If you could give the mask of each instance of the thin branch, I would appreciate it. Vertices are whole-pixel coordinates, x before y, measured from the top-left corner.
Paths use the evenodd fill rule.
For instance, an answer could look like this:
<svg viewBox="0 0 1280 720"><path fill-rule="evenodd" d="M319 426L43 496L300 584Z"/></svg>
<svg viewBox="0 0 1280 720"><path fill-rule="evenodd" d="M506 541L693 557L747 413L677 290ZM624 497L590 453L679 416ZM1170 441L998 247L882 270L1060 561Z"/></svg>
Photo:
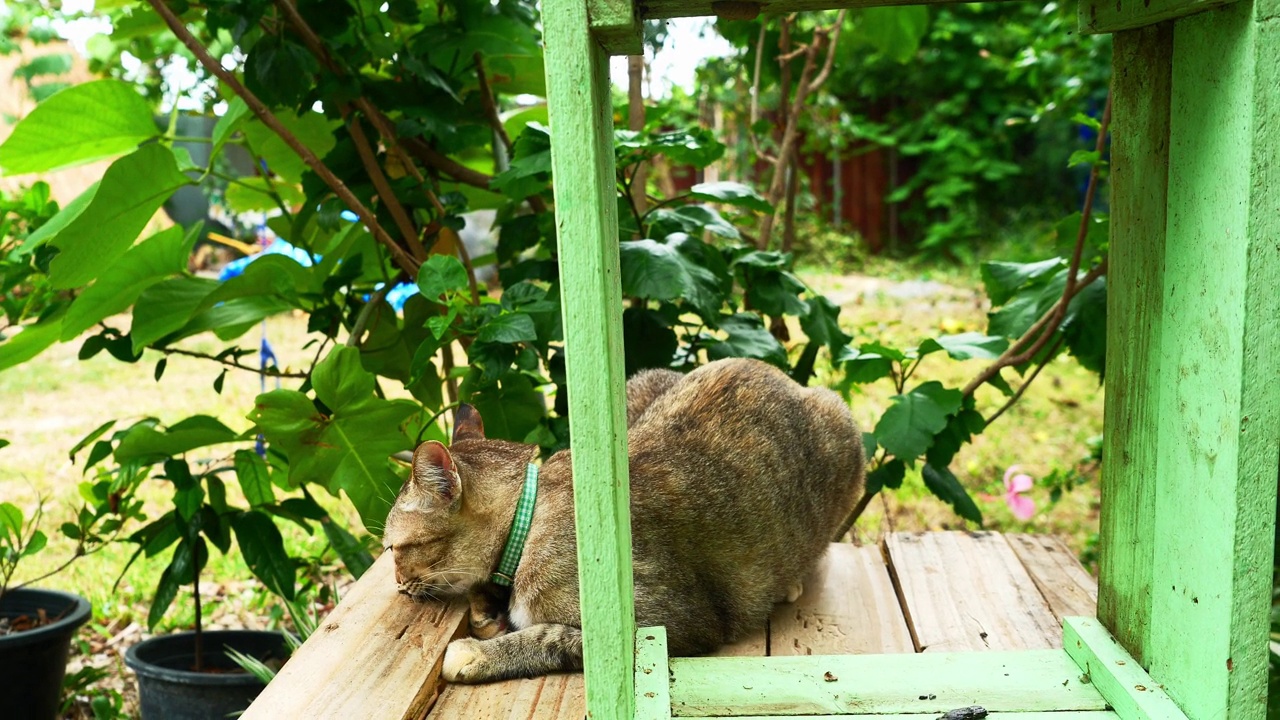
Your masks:
<svg viewBox="0 0 1280 720"><path fill-rule="evenodd" d="M995 377L1002 368L1030 362L1048 342L1051 336L1060 326L1065 316L1070 301L1079 290L1105 272L1106 265L1105 261L1093 270L1080 282L1077 277L1084 245L1088 232L1098 179L1098 162L1091 167L1081 220L1062 296L1049 312L1043 316L996 360L976 376L963 390L964 396L970 396L984 383ZM1096 150L1100 159L1104 149L1111 117L1112 97L1109 91L1099 129Z"/></svg>
<svg viewBox="0 0 1280 720"><path fill-rule="evenodd" d="M409 246L415 258L419 264L426 259L427 253L420 240L415 226L394 192L380 166L364 131L359 116L347 112L348 129L362 163L378 195L386 206L398 228L404 240Z"/></svg>
<svg viewBox="0 0 1280 720"><path fill-rule="evenodd" d="M282 371L275 367L265 368L259 368L244 364L237 360L226 357L221 357L211 354L170 347L164 348L154 348L167 355L178 355L215 361L225 366L243 370L269 377L304 379L308 377L308 373L290 372Z"/></svg>
<svg viewBox="0 0 1280 720"><path fill-rule="evenodd" d="M404 138L402 142L408 151L428 165L464 184L487 190L493 177L462 165L432 148L424 141L419 138Z"/></svg>
<svg viewBox="0 0 1280 720"><path fill-rule="evenodd" d="M400 282L404 275L399 275L394 282L386 282L371 295L369 299L359 312L345 344L348 347L358 347L369 321L376 310L394 284Z"/></svg>
<svg viewBox="0 0 1280 720"><path fill-rule="evenodd" d="M502 122L496 103L496 99L490 87L484 68L482 54L477 50L473 56L479 87L481 103L487 117L495 133L501 140L509 152L513 148L513 143Z"/></svg>
<svg viewBox="0 0 1280 720"><path fill-rule="evenodd" d="M874 497L881 493L878 491L875 493L865 493L854 508L849 514L833 538L833 542L840 542L843 537L851 530L853 526L863 513Z"/></svg>
<svg viewBox="0 0 1280 720"><path fill-rule="evenodd" d="M764 44L766 37L767 21L762 19L756 46L756 54L751 92L750 116L750 125L754 126L759 118L759 98L762 69L762 63L764 52Z"/></svg>
<svg viewBox="0 0 1280 720"><path fill-rule="evenodd" d="M378 223L373 214L319 158L289 130L285 127L257 96L250 91L230 72L225 69L194 36L166 4L164 0L147 0L152 7L175 35L193 54L205 69L216 76L241 98L260 121L279 136L306 164L360 219L379 242L385 245L402 268L412 273L416 272L417 264L390 236Z"/></svg>
<svg viewBox="0 0 1280 720"><path fill-rule="evenodd" d="M828 53L821 71L812 81L810 87L810 92L816 92L827 80L832 70L836 50L845 20L845 10L840 10L833 29L830 30L830 36L828 44Z"/></svg>
<svg viewBox="0 0 1280 720"><path fill-rule="evenodd" d="M1056 354L1058 350L1065 340L1065 336L1059 336L1054 345L1034 370L1023 382L1016 391L1001 408L985 421L985 428L989 426L1013 406L1022 396L1031 384Z"/></svg>

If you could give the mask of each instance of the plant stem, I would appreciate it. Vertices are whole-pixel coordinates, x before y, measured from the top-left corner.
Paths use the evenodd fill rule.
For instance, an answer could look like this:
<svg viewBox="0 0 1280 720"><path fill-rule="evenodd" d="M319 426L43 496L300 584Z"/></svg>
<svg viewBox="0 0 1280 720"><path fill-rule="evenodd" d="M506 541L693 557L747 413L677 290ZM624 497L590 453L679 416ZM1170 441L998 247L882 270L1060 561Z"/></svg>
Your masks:
<svg viewBox="0 0 1280 720"><path fill-rule="evenodd" d="M303 373L281 371L276 368L259 368L244 364L236 360L205 353L169 347L170 348L153 348L167 355L179 355L216 361L223 365L270 377L305 379L309 374Z"/></svg>
<svg viewBox="0 0 1280 720"><path fill-rule="evenodd" d="M473 60L478 80L481 104L490 123L495 133L505 146L509 153L512 149L513 143L501 120L494 95L488 82L483 63L483 55L477 50L473 56Z"/></svg>
<svg viewBox="0 0 1280 720"><path fill-rule="evenodd" d="M362 336L372 315L394 284L401 282L404 275L400 274L394 281L387 281L371 295L369 299L359 312L346 342L346 347L358 347Z"/></svg>
<svg viewBox="0 0 1280 720"><path fill-rule="evenodd" d="M978 374L964 389L964 396L970 396L984 383L993 378L1003 368L1028 362L1047 344L1052 334L1058 330L1064 318L1071 299L1085 286L1105 272L1106 265L1105 261L1095 268L1081 281L1076 282L1091 215L1098 182L1098 165L1105 147L1111 115L1112 95L1109 91L1100 124L1096 146L1099 162L1091 167L1080 225L1062 296L1052 309L1034 325L993 363ZM1024 352L1019 351L1030 342L1030 347Z"/></svg>
<svg viewBox="0 0 1280 720"><path fill-rule="evenodd" d="M198 546L193 546L193 590L195 617L195 672L202 672L203 667L202 609L199 582L199 567Z"/></svg>
<svg viewBox="0 0 1280 720"><path fill-rule="evenodd" d="M1014 405L1022 396L1030 385L1056 354L1058 350L1065 340L1065 336L1059 336L1050 350L1042 361L1024 381L1004 405L985 421L984 430Z"/></svg>
<svg viewBox="0 0 1280 720"><path fill-rule="evenodd" d="M230 72L225 69L194 36L163 0L148 0L148 2L175 35L193 54L206 70L216 76L241 98L260 121L279 136L334 193L357 215L378 241L386 246L401 267L411 273L416 273L417 264L390 236L370 211L330 169L305 145L289 130L285 127L257 96L250 91Z"/></svg>

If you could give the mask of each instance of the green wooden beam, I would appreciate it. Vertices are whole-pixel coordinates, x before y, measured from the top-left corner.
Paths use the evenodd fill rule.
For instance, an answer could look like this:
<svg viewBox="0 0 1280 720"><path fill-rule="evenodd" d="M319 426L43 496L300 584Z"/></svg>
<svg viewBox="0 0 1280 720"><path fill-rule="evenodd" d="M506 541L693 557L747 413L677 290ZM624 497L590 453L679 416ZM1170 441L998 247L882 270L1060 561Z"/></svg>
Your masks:
<svg viewBox="0 0 1280 720"><path fill-rule="evenodd" d="M587 707L590 718L632 717L634 710L633 665L635 636L621 318L622 308L619 270L612 118L608 57L590 33L586 3L581 0L544 0L542 17L547 69L547 85L564 330L574 478L574 493Z"/></svg>
<svg viewBox="0 0 1280 720"><path fill-rule="evenodd" d="M1120 720L1120 715L1111 711L1089 711L1087 712L1033 712L1023 713L993 712L986 716L987 720L1069 720L1084 720ZM839 720L939 720L938 712L925 714L895 714L888 717L882 714L856 714L839 716ZM830 720L830 715L806 715L804 716L790 716L787 720ZM734 720L777 720L777 716L737 716ZM722 719L736 716L721 716Z"/></svg>
<svg viewBox="0 0 1280 720"><path fill-rule="evenodd" d="M664 627L648 627L638 629L636 639L636 657L635 680L636 703L635 720L671 720L670 685L666 631Z"/></svg>
<svg viewBox="0 0 1280 720"><path fill-rule="evenodd" d="M671 708L674 716L703 717L774 715L823 715L921 713L937 714L978 703L991 712L1044 711L1098 711L1108 709L1105 700L1094 687L1081 679L1082 673L1062 650L1009 651L835 656L671 658Z"/></svg>
<svg viewBox="0 0 1280 720"><path fill-rule="evenodd" d="M1111 173L1111 236L1107 278L1107 341L1103 465L1101 489L1098 616L1133 657L1144 660L1151 611L1152 575L1155 563L1154 531L1158 451L1156 433L1162 384L1158 368L1159 340L1162 332L1163 284L1155 280L1164 264L1168 171L1169 106L1172 72L1173 22L1115 34L1113 47Z"/></svg>
<svg viewBox="0 0 1280 720"><path fill-rule="evenodd" d="M1155 681L1142 668L1134 658L1119 645L1096 619L1075 617L1064 618L1064 649L1091 681L1108 703L1123 720L1187 720L1186 716Z"/></svg>
<svg viewBox="0 0 1280 720"><path fill-rule="evenodd" d="M772 0L761 2L753 2L742 0L645 0L638 3L642 19L663 19L686 17L716 16L731 20L740 19L752 19L761 14L782 14L799 11L815 11L833 9L887 6L946 4L953 4L958 0Z"/></svg>
<svg viewBox="0 0 1280 720"><path fill-rule="evenodd" d="M1157 359L1161 390L1153 429L1157 449L1152 604L1145 660L1149 672L1191 718L1264 718L1267 683L1267 634L1271 595L1276 482L1280 444L1280 190L1280 0L1242 0L1226 7L1178 20L1174 32L1170 125L1168 206L1163 269L1153 267L1144 280L1161 284L1163 295Z"/></svg>
<svg viewBox="0 0 1280 720"><path fill-rule="evenodd" d="M1078 6L1079 28L1083 34L1107 33L1139 28L1157 23L1190 15L1231 3L1237 0L1082 0Z"/></svg>
<svg viewBox="0 0 1280 720"><path fill-rule="evenodd" d="M641 26L635 12L635 7L630 0L587 0L588 11L591 29L597 40L609 55L634 55L643 53Z"/></svg>

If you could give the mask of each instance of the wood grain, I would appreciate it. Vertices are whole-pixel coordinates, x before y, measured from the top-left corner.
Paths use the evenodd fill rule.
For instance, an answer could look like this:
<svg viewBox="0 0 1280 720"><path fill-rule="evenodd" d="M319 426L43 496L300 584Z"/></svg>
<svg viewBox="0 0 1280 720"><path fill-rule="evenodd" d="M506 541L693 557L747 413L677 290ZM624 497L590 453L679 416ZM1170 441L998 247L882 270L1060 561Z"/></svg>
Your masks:
<svg viewBox="0 0 1280 720"><path fill-rule="evenodd" d="M1049 535L1007 534L1004 537L1020 560L1048 604L1056 619L1060 622L1064 616L1077 616L1094 617L1096 613L1097 597L1097 583L1079 562L1074 554L1061 538Z"/></svg>
<svg viewBox="0 0 1280 720"><path fill-rule="evenodd" d="M478 720L482 718L494 720L565 720L582 718L585 712L585 701L582 674L576 673L551 675L532 679L519 679L479 685L446 685L438 701L428 716L428 720Z"/></svg>
<svg viewBox="0 0 1280 720"><path fill-rule="evenodd" d="M1100 583L1097 614L1126 648L1141 661L1148 637L1154 562L1154 508L1158 450L1153 429L1159 418L1159 398L1163 388L1158 367L1163 318L1163 284L1159 277L1164 265L1169 151L1168 140L1173 41L1172 23L1117 33L1114 39L1111 204L1112 242L1109 250L1103 468L1101 473L1100 548Z"/></svg>
<svg viewBox="0 0 1280 720"><path fill-rule="evenodd" d="M915 652L911 637L879 547L832 543L814 577L806 583L805 592L795 603L777 606L770 620L770 654L775 656L857 654Z"/></svg>
<svg viewBox="0 0 1280 720"><path fill-rule="evenodd" d="M451 605L417 603L395 590L393 556L384 553L291 658L243 716L244 720L277 720L281 718L416 719L425 714L435 696L440 665L447 642L461 630L465 616L465 602Z"/></svg>
<svg viewBox="0 0 1280 720"><path fill-rule="evenodd" d="M1121 717L1142 720L1187 720L1186 716L1130 654L1117 644L1108 631L1094 618L1073 617L1064 622L1064 649L1108 703Z"/></svg>
<svg viewBox="0 0 1280 720"><path fill-rule="evenodd" d="M581 616L589 715L596 718L629 717L634 714L634 656L635 622L624 384L623 343L613 125L608 57L589 30L588 5L581 0L544 0L542 11L552 161L567 382L573 390L569 397Z"/></svg>
<svg viewBox="0 0 1280 720"><path fill-rule="evenodd" d="M1061 647L1061 631L1057 620L1018 558L999 533L933 532L929 533L892 533L885 539L889 563L917 650L924 652L942 652L1050 648Z"/></svg>
<svg viewBox="0 0 1280 720"><path fill-rule="evenodd" d="M940 713L977 703L991 711L1081 711L1106 709L1106 703L1095 688L1081 680L1081 672L1062 650L1028 650L1024 651L747 658L671 658L671 697L673 716L680 716L848 714Z"/></svg>
<svg viewBox="0 0 1280 720"><path fill-rule="evenodd" d="M1233 0L1086 0L1078 5L1079 26L1081 33L1088 34L1109 33L1146 27L1162 22L1202 12L1237 1Z"/></svg>
<svg viewBox="0 0 1280 720"><path fill-rule="evenodd" d="M1268 653L1265 641L1270 604L1280 427L1280 196L1280 33L1275 17L1276 3L1245 1L1176 21L1174 36L1170 123L1168 211L1163 272L1147 278L1163 286L1162 331L1158 348L1161 391L1155 425L1147 430L1157 447L1153 532L1142 541L1153 544L1152 603L1145 665L1189 717L1261 718L1265 715Z"/></svg>

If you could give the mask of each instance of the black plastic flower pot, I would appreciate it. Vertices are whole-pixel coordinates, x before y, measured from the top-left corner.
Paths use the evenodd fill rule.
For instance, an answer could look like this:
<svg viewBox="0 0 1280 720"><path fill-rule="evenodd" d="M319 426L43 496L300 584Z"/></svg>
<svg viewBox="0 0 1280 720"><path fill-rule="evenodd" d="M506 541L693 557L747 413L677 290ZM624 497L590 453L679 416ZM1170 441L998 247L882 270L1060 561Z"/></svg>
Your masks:
<svg viewBox="0 0 1280 720"><path fill-rule="evenodd" d="M77 629L89 619L92 607L86 599L66 592L26 588L7 592L0 601L0 616L12 619L22 616L37 617L41 611L55 622L32 629L0 636L0 706L3 716L15 720L53 720L57 717L61 698L61 689L72 639Z"/></svg>
<svg viewBox="0 0 1280 720"><path fill-rule="evenodd" d="M137 675L142 720L223 720L246 709L265 686L254 676L241 670L227 654L228 648L269 663L285 660L289 652L282 633L269 631L228 630L203 632L203 672L194 672L195 633L189 632L156 637L134 645L126 651L125 662Z"/></svg>

